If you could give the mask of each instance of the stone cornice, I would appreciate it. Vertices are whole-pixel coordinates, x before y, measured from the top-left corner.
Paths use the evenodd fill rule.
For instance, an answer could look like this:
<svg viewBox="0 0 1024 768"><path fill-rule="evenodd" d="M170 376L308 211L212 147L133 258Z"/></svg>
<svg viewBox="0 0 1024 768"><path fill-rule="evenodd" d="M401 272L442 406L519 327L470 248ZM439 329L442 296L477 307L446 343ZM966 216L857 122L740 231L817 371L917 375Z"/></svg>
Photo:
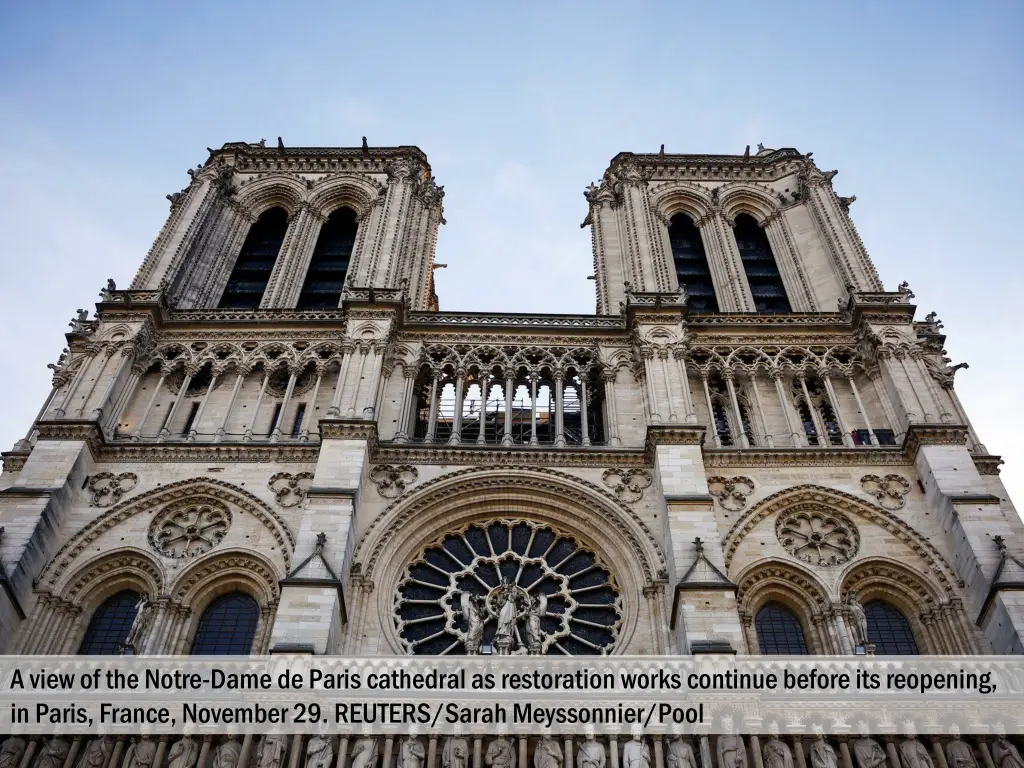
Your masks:
<svg viewBox="0 0 1024 768"><path fill-rule="evenodd" d="M427 312L410 312L405 319L407 326L419 329L425 326L434 326L448 330L454 327L491 330L495 328L508 329L526 329L549 328L556 330L586 331L592 329L604 331L611 330L626 330L625 318L615 315L571 315L549 314L540 315L493 313Z"/></svg>
<svg viewBox="0 0 1024 768"><path fill-rule="evenodd" d="M643 467L648 465L645 453L638 449L599 447L579 447L555 448L520 445L507 446L466 444L400 444L387 442L377 444L370 455L373 463L412 464L422 464L452 466L491 466L500 467L523 466L596 467Z"/></svg>
<svg viewBox="0 0 1024 768"><path fill-rule="evenodd" d="M377 443L377 428L375 422L345 419L320 419L319 426L321 441L332 439L355 440L365 440L372 443Z"/></svg>
<svg viewBox="0 0 1024 768"><path fill-rule="evenodd" d="M890 447L852 448L784 448L718 449L705 447L703 453L705 468L727 468L804 466L906 465L910 463L898 445Z"/></svg>
<svg viewBox="0 0 1024 768"><path fill-rule="evenodd" d="M993 455L972 455L972 458L980 475L1000 475L1000 467L1004 462L1001 456Z"/></svg>
<svg viewBox="0 0 1024 768"><path fill-rule="evenodd" d="M24 466L31 452L29 451L9 451L0 453L2 461L3 472L19 472Z"/></svg>
<svg viewBox="0 0 1024 768"><path fill-rule="evenodd" d="M914 462L921 447L925 445L956 445L965 446L968 435L968 429L966 425L954 424L931 424L917 423L909 426L903 445L903 450L908 462Z"/></svg>

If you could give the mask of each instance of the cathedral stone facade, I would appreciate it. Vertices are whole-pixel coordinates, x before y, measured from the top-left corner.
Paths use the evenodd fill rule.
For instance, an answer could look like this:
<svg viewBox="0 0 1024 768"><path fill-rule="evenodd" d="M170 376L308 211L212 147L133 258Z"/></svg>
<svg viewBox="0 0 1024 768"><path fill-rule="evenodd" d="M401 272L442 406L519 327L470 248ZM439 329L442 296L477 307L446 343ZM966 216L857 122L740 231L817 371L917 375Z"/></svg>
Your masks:
<svg viewBox="0 0 1024 768"><path fill-rule="evenodd" d="M227 143L193 171L187 188L169 196L171 213L127 291L108 281L93 316L79 309L39 416L4 459L0 493L0 653L615 654L779 653L966 654L1024 652L1024 574L1021 523L999 478L1000 459L986 451L960 404L936 313L919 318L908 284L886 290L849 215L850 204L809 156L789 148L734 155L620 154L584 195L593 248L595 315L440 312L432 274L444 196L418 148L273 148L261 144ZM976 764L994 768L988 745L977 743Z"/></svg>

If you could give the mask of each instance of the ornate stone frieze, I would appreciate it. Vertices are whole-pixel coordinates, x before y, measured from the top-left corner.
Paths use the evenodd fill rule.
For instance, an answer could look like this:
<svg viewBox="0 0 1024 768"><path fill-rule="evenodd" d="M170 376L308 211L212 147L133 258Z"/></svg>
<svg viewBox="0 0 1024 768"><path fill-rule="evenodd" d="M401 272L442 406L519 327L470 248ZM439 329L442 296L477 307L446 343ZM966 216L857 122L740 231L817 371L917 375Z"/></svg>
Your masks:
<svg viewBox="0 0 1024 768"><path fill-rule="evenodd" d="M863 490L878 500L879 504L887 509L894 510L902 508L905 504L905 498L910 489L910 482L901 475L893 474L888 474L883 477L873 474L863 475L860 482Z"/></svg>
<svg viewBox="0 0 1024 768"><path fill-rule="evenodd" d="M269 489L274 492L277 502L283 507L296 507L306 499L306 493L312 484L314 475L312 472L301 472L293 474L284 472L279 472L271 476L268 482Z"/></svg>
<svg viewBox="0 0 1024 768"><path fill-rule="evenodd" d="M453 466L484 466L519 467L535 466L586 467L606 467L610 463L628 467L643 467L649 464L644 452L636 449L614 449L605 447L546 449L527 446L478 446L470 444L453 445L447 444L408 445L388 442L378 444L371 449L371 460L393 464L423 464Z"/></svg>
<svg viewBox="0 0 1024 768"><path fill-rule="evenodd" d="M859 549L860 537L857 526L844 515L823 509L796 509L780 514L776 521L775 530L778 540L786 550L795 557L810 564L825 567L840 565L850 561Z"/></svg>
<svg viewBox="0 0 1024 768"><path fill-rule="evenodd" d="M407 464L397 466L385 464L376 466L369 472L369 480L375 484L382 498L393 499L399 496L418 479L419 474L416 468Z"/></svg>
<svg viewBox="0 0 1024 768"><path fill-rule="evenodd" d="M786 467L791 466L906 466L912 463L898 446L891 447L850 449L846 448L768 449L719 449L705 448L703 452L705 467L719 469Z"/></svg>
<svg viewBox="0 0 1024 768"><path fill-rule="evenodd" d="M116 474L109 472L101 472L89 477L86 488L92 495L90 505L96 507L107 507L119 501L125 493L130 492L138 484L138 477L134 473L128 472Z"/></svg>
<svg viewBox="0 0 1024 768"><path fill-rule="evenodd" d="M644 490L652 485L653 479L651 474L647 469L639 468L611 468L605 470L602 475L602 481L611 488L619 499L628 503L636 502L642 499Z"/></svg>
<svg viewBox="0 0 1024 768"><path fill-rule="evenodd" d="M152 548L165 557L181 559L194 557L213 549L226 535L231 525L232 519L230 510L222 503L209 499L199 501L185 499L167 506L155 517L149 527L148 538Z"/></svg>
<svg viewBox="0 0 1024 768"><path fill-rule="evenodd" d="M737 476L728 478L721 476L713 476L707 479L710 494L717 499L723 508L730 511L740 511L745 507L749 496L755 491L755 483L751 478L744 476Z"/></svg>

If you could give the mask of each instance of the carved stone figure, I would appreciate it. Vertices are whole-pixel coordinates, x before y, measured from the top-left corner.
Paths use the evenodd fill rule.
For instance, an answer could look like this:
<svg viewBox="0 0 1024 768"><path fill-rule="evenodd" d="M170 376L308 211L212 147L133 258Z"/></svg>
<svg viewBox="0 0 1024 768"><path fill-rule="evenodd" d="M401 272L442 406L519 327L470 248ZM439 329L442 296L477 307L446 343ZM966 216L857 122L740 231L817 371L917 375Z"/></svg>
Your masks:
<svg viewBox="0 0 1024 768"><path fill-rule="evenodd" d="M793 768L793 759L790 747L779 739L778 724L773 722L770 727L770 738L764 745L762 751L764 764L765 768Z"/></svg>
<svg viewBox="0 0 1024 768"><path fill-rule="evenodd" d="M502 583L497 599L498 610L497 619L497 625L493 642L498 655L509 655L510 650L515 646L516 622L519 616L518 596L511 582L506 580Z"/></svg>
<svg viewBox="0 0 1024 768"><path fill-rule="evenodd" d="M372 736L365 735L356 741L352 748L351 755L351 768L375 768L378 757L378 750L377 739Z"/></svg>
<svg viewBox="0 0 1024 768"><path fill-rule="evenodd" d="M539 741L536 746L534 754L534 768L560 768L563 758L563 753L561 747L556 740L552 739L549 734L545 734Z"/></svg>
<svg viewBox="0 0 1024 768"><path fill-rule="evenodd" d="M322 727L320 732L310 737L307 745L305 766L308 768L330 768L334 755L331 738L330 734L326 732L326 728Z"/></svg>
<svg viewBox="0 0 1024 768"><path fill-rule="evenodd" d="M972 747L960 738L960 731L958 726L954 725L951 728L951 734L953 738L946 744L945 751L947 759L948 768L977 768L977 763L975 759Z"/></svg>
<svg viewBox="0 0 1024 768"><path fill-rule="evenodd" d="M103 734L96 738L90 740L87 747L78 763L78 768L104 768L110 756L113 746L111 738L107 734Z"/></svg>
<svg viewBox="0 0 1024 768"><path fill-rule="evenodd" d="M462 611L467 621L468 626L465 644L468 655L479 655L483 637L484 626L486 617L486 610L483 599L479 596L464 592L461 596L461 603Z"/></svg>
<svg viewBox="0 0 1024 768"><path fill-rule="evenodd" d="M63 768L63 764L67 757L70 747L67 741L58 736L54 736L48 740L43 748L36 764L36 768Z"/></svg>
<svg viewBox="0 0 1024 768"><path fill-rule="evenodd" d="M667 760L669 768L698 768L698 764L692 748L687 742L682 739L681 735L677 735L676 738L668 742L667 755Z"/></svg>
<svg viewBox="0 0 1024 768"><path fill-rule="evenodd" d="M25 739L17 735L12 735L4 741L2 747L0 747L0 768L18 768L20 761L25 749L26 743Z"/></svg>
<svg viewBox="0 0 1024 768"><path fill-rule="evenodd" d="M866 614L856 597L856 593L851 590L847 596L847 609L850 619L850 626L853 636L853 641L855 646L865 646L869 643L868 636L868 626Z"/></svg>
<svg viewBox="0 0 1024 768"><path fill-rule="evenodd" d="M998 738L992 742L991 754L996 768L1024 768L1024 761L1015 746L1005 738L1005 734L1000 734Z"/></svg>
<svg viewBox="0 0 1024 768"><path fill-rule="evenodd" d="M168 757L167 768L192 768L196 764L200 747L199 743L187 732L183 737L172 745L168 753Z"/></svg>
<svg viewBox="0 0 1024 768"><path fill-rule="evenodd" d="M823 733L819 730L816 734L815 739L812 743L810 750L811 764L813 768L838 768L838 760L835 752L831 745L825 741Z"/></svg>
<svg viewBox="0 0 1024 768"><path fill-rule="evenodd" d="M651 756L650 747L643 738L641 729L635 726L632 731L632 739L623 746L622 759L622 768L651 768Z"/></svg>
<svg viewBox="0 0 1024 768"><path fill-rule="evenodd" d="M588 725L585 730L585 740L580 744L577 755L577 764L578 768L605 768L606 764L606 751L604 745L596 741L594 728Z"/></svg>
<svg viewBox="0 0 1024 768"><path fill-rule="evenodd" d="M548 598L543 593L534 597L531 601L528 613L526 628L528 648L531 655L539 655L542 651L544 636L541 626L541 618L546 615Z"/></svg>
<svg viewBox="0 0 1024 768"><path fill-rule="evenodd" d="M516 753L514 743L503 734L499 733L497 737L488 745L484 759L485 764L491 768L515 768L516 764Z"/></svg>
<svg viewBox="0 0 1024 768"><path fill-rule="evenodd" d="M153 612L153 607L147 595L143 594L135 606L136 614L123 646L130 647L137 652L145 638L145 634L148 628Z"/></svg>
<svg viewBox="0 0 1024 768"><path fill-rule="evenodd" d="M226 741L219 745L214 754L213 763L213 768L236 768L241 751L241 745L234 734L229 734Z"/></svg>
<svg viewBox="0 0 1024 768"><path fill-rule="evenodd" d="M410 728L410 734L408 738L402 740L399 749L397 759L397 768L421 768L424 764L426 754L424 745L416 736L414 732Z"/></svg>
<svg viewBox="0 0 1024 768"><path fill-rule="evenodd" d="M468 742L457 731L454 735L446 739L442 753L442 764L443 768L467 768L469 756L469 749Z"/></svg>
<svg viewBox="0 0 1024 768"><path fill-rule="evenodd" d="M746 768L747 764L746 751L741 737L732 733L727 733L719 736L718 741L718 764L720 768Z"/></svg>
<svg viewBox="0 0 1024 768"><path fill-rule="evenodd" d="M275 733L267 733L261 739L258 747L256 756L257 768L280 768L282 764L286 748L286 738L283 734Z"/></svg>
<svg viewBox="0 0 1024 768"><path fill-rule="evenodd" d="M915 736L911 735L899 745L899 752L901 763L905 768L934 768L934 765L927 749L924 744L918 741Z"/></svg>
<svg viewBox="0 0 1024 768"><path fill-rule="evenodd" d="M853 751L857 761L858 768L884 768L886 761L886 756L885 752L877 742L866 733L853 743Z"/></svg>

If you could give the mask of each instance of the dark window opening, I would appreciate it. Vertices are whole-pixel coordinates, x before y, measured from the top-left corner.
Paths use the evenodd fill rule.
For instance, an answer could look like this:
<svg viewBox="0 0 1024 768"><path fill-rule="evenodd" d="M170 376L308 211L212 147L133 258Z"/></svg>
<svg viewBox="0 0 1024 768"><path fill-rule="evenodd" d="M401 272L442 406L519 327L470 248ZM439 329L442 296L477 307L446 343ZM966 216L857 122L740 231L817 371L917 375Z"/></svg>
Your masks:
<svg viewBox="0 0 1024 768"><path fill-rule="evenodd" d="M898 609L881 600L874 600L864 606L868 627L868 640L875 645L875 652L879 655L918 655L918 648L909 621Z"/></svg>
<svg viewBox="0 0 1024 768"><path fill-rule="evenodd" d="M255 600L247 595L240 593L232 593L216 599L203 613L192 648L192 655L247 655L251 652L259 614L259 609Z"/></svg>
<svg viewBox="0 0 1024 768"><path fill-rule="evenodd" d="M792 611L777 602L770 602L758 611L755 622L761 655L807 655L808 651L800 621Z"/></svg>
<svg viewBox="0 0 1024 768"><path fill-rule="evenodd" d="M272 208L262 214L250 229L235 264L220 303L220 308L259 308L286 233L288 225L288 215L282 208Z"/></svg>
<svg viewBox="0 0 1024 768"><path fill-rule="evenodd" d="M298 438L301 432L303 422L306 410L306 406L304 403L300 403L297 407L295 417L291 432L291 438Z"/></svg>
<svg viewBox="0 0 1024 768"><path fill-rule="evenodd" d="M874 431L880 445L895 446L897 443L894 431L890 429L875 429Z"/></svg>
<svg viewBox="0 0 1024 768"><path fill-rule="evenodd" d="M356 237L357 228L356 213L348 208L339 208L330 215L320 231L298 302L298 309L323 308L338 308Z"/></svg>
<svg viewBox="0 0 1024 768"><path fill-rule="evenodd" d="M191 404L189 413L182 430L181 435L188 435L192 429L199 410L200 404L196 402L191 403Z"/></svg>
<svg viewBox="0 0 1024 768"><path fill-rule="evenodd" d="M277 403L274 408L271 420L267 432L267 436L271 436L277 426L281 413L282 407L282 403Z"/></svg>
<svg viewBox="0 0 1024 768"><path fill-rule="evenodd" d="M126 639L136 616L136 608L141 596L133 590L123 590L106 599L92 616L79 651L83 655L117 655Z"/></svg>
<svg viewBox="0 0 1024 768"><path fill-rule="evenodd" d="M797 403L797 407L800 417L809 445L819 445L819 440L816 427L811 412L805 401L801 401Z"/></svg>
<svg viewBox="0 0 1024 768"><path fill-rule="evenodd" d="M678 214L672 217L669 226L669 235L674 265L679 285L685 288L689 297L688 305L694 312L718 312L718 306L707 258L699 231L690 217L684 214Z"/></svg>
<svg viewBox="0 0 1024 768"><path fill-rule="evenodd" d="M741 259L757 312L762 313L788 313L792 311L785 290L777 264L764 229L748 214L741 214L736 217L735 236Z"/></svg>
<svg viewBox="0 0 1024 768"><path fill-rule="evenodd" d="M733 445L733 440L731 428L729 422L724 405L720 401L712 402L713 416L716 432L719 437L722 446L729 446Z"/></svg>

